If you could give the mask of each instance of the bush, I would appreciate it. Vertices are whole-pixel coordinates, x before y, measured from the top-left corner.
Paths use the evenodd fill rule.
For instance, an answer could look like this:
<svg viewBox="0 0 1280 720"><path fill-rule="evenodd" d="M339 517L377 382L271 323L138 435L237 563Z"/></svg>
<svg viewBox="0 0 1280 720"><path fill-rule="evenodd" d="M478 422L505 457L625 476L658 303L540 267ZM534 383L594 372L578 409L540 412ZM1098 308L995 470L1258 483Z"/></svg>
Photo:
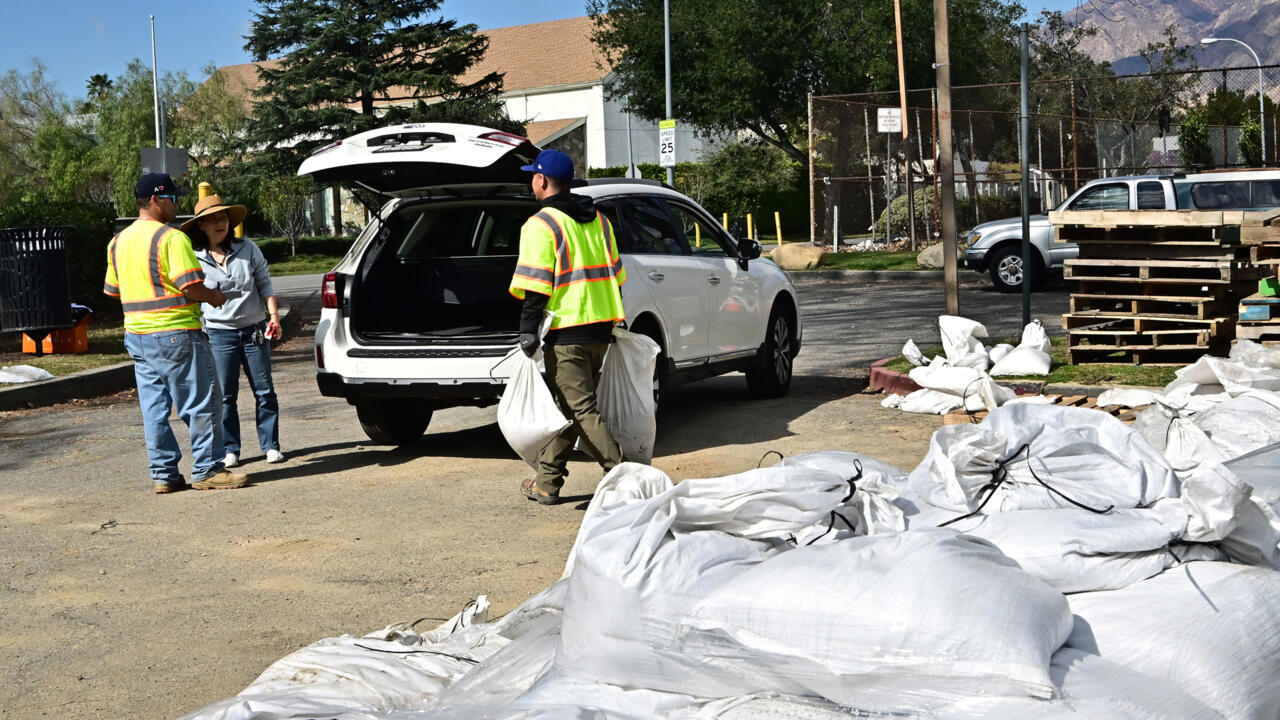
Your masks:
<svg viewBox="0 0 1280 720"><path fill-rule="evenodd" d="M1214 156L1209 140L1208 126L1203 108L1190 111L1180 126L1179 137L1180 153L1183 167L1189 170L1210 168L1214 166Z"/></svg>
<svg viewBox="0 0 1280 720"><path fill-rule="evenodd" d="M113 235L114 208L109 205L95 205L83 203L54 201L42 196L28 197L0 209L0 227L41 226L69 226L73 228L67 240L68 273L71 300L83 304L108 317L119 317L121 313L119 302L101 294L107 263L107 247Z"/></svg>
<svg viewBox="0 0 1280 720"><path fill-rule="evenodd" d="M1238 146L1243 164L1248 167L1261 167L1263 163L1261 148L1261 130L1258 123L1251 119L1244 122L1238 142Z"/></svg>
<svg viewBox="0 0 1280 720"><path fill-rule="evenodd" d="M344 256L354 241L354 238L330 236L304 236L297 239L297 254ZM274 263L288 260L292 255L289 239L282 237L266 237L262 238L252 238L255 244L259 247L268 263Z"/></svg>

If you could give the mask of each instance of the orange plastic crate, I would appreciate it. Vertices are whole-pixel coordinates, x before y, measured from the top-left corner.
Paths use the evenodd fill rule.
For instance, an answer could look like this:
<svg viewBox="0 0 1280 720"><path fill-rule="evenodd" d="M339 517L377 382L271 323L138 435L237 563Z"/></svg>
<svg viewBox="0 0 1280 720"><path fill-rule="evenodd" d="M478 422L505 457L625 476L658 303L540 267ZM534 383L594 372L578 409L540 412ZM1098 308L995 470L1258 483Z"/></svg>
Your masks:
<svg viewBox="0 0 1280 720"><path fill-rule="evenodd" d="M88 348L88 342L87 329L91 316L86 315L76 326L52 332L42 340L43 354L73 354L86 352ZM22 353L36 355L36 348L34 340L24 333L22 339Z"/></svg>

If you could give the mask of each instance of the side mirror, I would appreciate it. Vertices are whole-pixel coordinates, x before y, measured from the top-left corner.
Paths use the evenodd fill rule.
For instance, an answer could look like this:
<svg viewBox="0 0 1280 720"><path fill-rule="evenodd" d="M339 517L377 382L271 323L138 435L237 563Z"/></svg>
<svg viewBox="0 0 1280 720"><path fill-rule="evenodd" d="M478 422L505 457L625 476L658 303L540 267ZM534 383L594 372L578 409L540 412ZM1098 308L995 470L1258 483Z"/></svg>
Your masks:
<svg viewBox="0 0 1280 720"><path fill-rule="evenodd" d="M762 250L761 245L754 239L744 237L738 239L737 244L740 255L743 260L749 260L761 258Z"/></svg>

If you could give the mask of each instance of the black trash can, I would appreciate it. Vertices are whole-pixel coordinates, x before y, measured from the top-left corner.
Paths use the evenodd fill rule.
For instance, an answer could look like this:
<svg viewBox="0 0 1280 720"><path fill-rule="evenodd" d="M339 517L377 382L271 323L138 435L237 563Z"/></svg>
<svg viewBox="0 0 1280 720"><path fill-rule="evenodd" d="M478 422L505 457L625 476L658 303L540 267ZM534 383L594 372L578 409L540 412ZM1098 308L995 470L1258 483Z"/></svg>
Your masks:
<svg viewBox="0 0 1280 720"><path fill-rule="evenodd" d="M65 226L51 227L21 227L0 229L0 332L25 332L35 341L38 355L44 337L51 331L73 326L68 274L67 240L72 228Z"/></svg>

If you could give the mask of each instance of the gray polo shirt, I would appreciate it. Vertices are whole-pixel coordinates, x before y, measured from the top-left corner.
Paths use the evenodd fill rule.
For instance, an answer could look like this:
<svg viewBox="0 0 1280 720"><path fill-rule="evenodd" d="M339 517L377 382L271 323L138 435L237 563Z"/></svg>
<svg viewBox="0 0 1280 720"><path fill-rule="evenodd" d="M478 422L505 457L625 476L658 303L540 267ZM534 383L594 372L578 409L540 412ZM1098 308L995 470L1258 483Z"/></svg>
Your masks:
<svg viewBox="0 0 1280 720"><path fill-rule="evenodd" d="M238 296L229 298L221 308L215 308L206 303L202 305L205 327L219 329L240 329L254 325L266 319L265 298L275 294L269 273L268 264L259 248L250 239L233 239L225 265L218 265L207 249L195 251L205 273L205 286L226 292L230 291L237 292Z"/></svg>

